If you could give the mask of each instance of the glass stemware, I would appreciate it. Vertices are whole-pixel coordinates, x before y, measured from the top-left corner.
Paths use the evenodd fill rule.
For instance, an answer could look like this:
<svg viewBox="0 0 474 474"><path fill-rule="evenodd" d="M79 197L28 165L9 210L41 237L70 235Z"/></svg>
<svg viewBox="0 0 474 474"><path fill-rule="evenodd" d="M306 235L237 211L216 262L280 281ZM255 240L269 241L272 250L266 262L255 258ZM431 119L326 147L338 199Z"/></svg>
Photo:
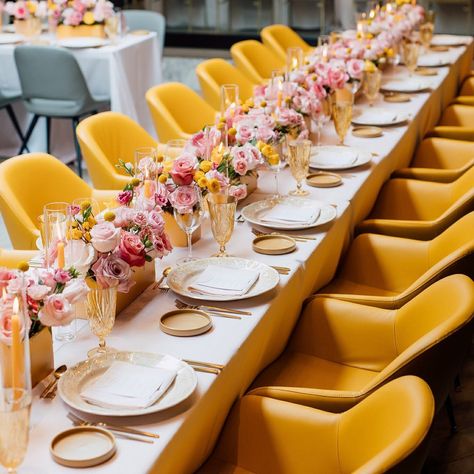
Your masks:
<svg viewBox="0 0 474 474"><path fill-rule="evenodd" d="M112 44L116 43L119 36L121 23L121 16L120 11L114 11L114 13L109 17L105 19L104 31L109 39L111 40Z"/></svg>
<svg viewBox="0 0 474 474"><path fill-rule="evenodd" d="M433 36L434 30L434 24L430 22L424 22L426 23L421 24L419 29L420 35L420 40L423 46L424 52L428 52L430 47Z"/></svg>
<svg viewBox="0 0 474 474"><path fill-rule="evenodd" d="M188 256L180 259L177 262L178 265L190 262L197 259L192 257L192 234L200 225L204 212L201 193L198 187L191 184L189 192L195 193L196 197L196 201L191 209L182 209L174 208L173 211L175 220L181 229L186 233L187 238Z"/></svg>
<svg viewBox="0 0 474 474"><path fill-rule="evenodd" d="M43 209L42 228L44 235L43 239L44 241L45 260L47 268L56 267L62 269L65 265L65 257L67 226L69 215L69 204L65 202L55 202L46 204Z"/></svg>
<svg viewBox="0 0 474 474"><path fill-rule="evenodd" d="M300 196L304 196L310 193L306 190L302 190L302 183L304 179L306 179L309 169L309 165L311 150L311 140L290 140L288 143L288 147L289 155L288 160L291 172L297 183L297 189L290 192L291 195Z"/></svg>
<svg viewBox="0 0 474 474"><path fill-rule="evenodd" d="M363 92L365 96L369 102L369 106L373 106L374 103L378 96L381 84L382 75L380 69L375 69L371 71L364 71L363 76Z"/></svg>
<svg viewBox="0 0 474 474"><path fill-rule="evenodd" d="M330 36L328 35L320 35L318 38L318 52L320 57L323 62L327 62L329 58L329 54Z"/></svg>
<svg viewBox="0 0 474 474"><path fill-rule="evenodd" d="M339 142L342 146L344 144L344 140L351 123L352 117L353 100L340 100L334 99L332 103L332 115L336 132L339 138Z"/></svg>
<svg viewBox="0 0 474 474"><path fill-rule="evenodd" d="M237 201L235 197L224 194L214 193L216 194L207 194L207 201L211 224L211 228L214 238L219 245L219 252L212 256L223 257L229 256L226 252L225 246L230 239L232 235L234 227L235 211L236 211Z"/></svg>
<svg viewBox="0 0 474 474"><path fill-rule="evenodd" d="M299 47L291 47L287 49L287 62L286 66L287 78L289 81L291 72L299 69L303 64L303 50Z"/></svg>
<svg viewBox="0 0 474 474"><path fill-rule="evenodd" d="M229 113L233 116L239 104L239 89L238 85L234 84L225 84L221 86L221 117L224 117L226 111L229 109Z"/></svg>
<svg viewBox="0 0 474 474"><path fill-rule="evenodd" d="M267 161L269 170L273 172L275 179L275 195L271 198L278 201L281 197L279 190L279 175L280 171L284 168L286 159L285 152L285 140L281 140L281 141L275 144L274 147L276 151L274 158L271 162Z"/></svg>
<svg viewBox="0 0 474 474"><path fill-rule="evenodd" d="M405 65L409 71L409 76L411 77L416 69L418 61L420 47L419 43L415 41L405 40L402 45L403 59Z"/></svg>
<svg viewBox="0 0 474 474"><path fill-rule="evenodd" d="M87 297L87 315L90 328L93 334L99 338L99 347L92 349L88 351L88 357L114 352L116 350L106 346L106 338L111 332L115 322L117 294L117 287L103 288L94 283L90 285L91 287Z"/></svg>
<svg viewBox="0 0 474 474"><path fill-rule="evenodd" d="M315 115L315 119L317 132L317 146L321 146L321 131L325 124L330 120L331 114L331 103L328 97L320 100L320 105L318 111Z"/></svg>

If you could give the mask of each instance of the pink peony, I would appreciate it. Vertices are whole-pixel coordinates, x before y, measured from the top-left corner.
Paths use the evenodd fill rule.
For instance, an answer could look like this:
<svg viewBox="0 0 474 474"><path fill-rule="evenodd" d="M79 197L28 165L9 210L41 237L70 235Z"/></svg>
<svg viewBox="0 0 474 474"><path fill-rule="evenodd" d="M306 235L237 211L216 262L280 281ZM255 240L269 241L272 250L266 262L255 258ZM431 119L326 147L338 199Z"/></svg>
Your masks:
<svg viewBox="0 0 474 474"><path fill-rule="evenodd" d="M191 184L193 180L194 173L198 165L197 159L192 154L184 152L181 156L174 160L172 169L170 173L174 182L180 186L186 186Z"/></svg>
<svg viewBox="0 0 474 474"><path fill-rule="evenodd" d="M63 294L53 294L46 298L43 308L39 311L39 319L44 326L63 326L69 324L74 317L74 309L73 307Z"/></svg>
<svg viewBox="0 0 474 474"><path fill-rule="evenodd" d="M117 255L131 266L135 266L140 267L145 264L145 248L139 236L128 232L123 232L121 238L119 246L117 250Z"/></svg>
<svg viewBox="0 0 474 474"><path fill-rule="evenodd" d="M198 202L199 196L198 192L195 186L178 186L176 190L171 193L169 197L171 205L180 213L187 213L191 212L194 205Z"/></svg>
<svg viewBox="0 0 474 474"><path fill-rule="evenodd" d="M120 236L120 229L116 228L113 223L109 222L104 222L93 226L90 232L91 238L91 242L94 248L99 252L105 253L109 252L113 250L119 245L121 237Z"/></svg>
<svg viewBox="0 0 474 474"><path fill-rule="evenodd" d="M100 257L92 268L94 272L98 285L102 288L116 287L119 292L127 293L132 285L136 282L133 281L133 273L130 265L118 256L114 254Z"/></svg>

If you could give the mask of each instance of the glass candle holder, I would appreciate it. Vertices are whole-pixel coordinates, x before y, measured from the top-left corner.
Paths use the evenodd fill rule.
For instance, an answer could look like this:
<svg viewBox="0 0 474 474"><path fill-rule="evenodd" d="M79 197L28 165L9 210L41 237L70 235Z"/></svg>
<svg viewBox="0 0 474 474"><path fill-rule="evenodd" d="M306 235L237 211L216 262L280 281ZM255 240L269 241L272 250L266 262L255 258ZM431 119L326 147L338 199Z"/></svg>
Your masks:
<svg viewBox="0 0 474 474"><path fill-rule="evenodd" d="M47 268L53 267L61 269L65 267L65 255L67 243L67 231L69 216L69 204L65 202L53 202L44 206L43 213L43 224L45 260Z"/></svg>
<svg viewBox="0 0 474 474"><path fill-rule="evenodd" d="M239 104L239 89L238 85L234 84L225 84L221 86L221 116L224 117L227 111L232 117L234 115Z"/></svg>
<svg viewBox="0 0 474 474"><path fill-rule="evenodd" d="M290 76L291 72L298 70L303 64L303 50L299 47L291 47L287 49L287 60L286 65L287 79L290 80Z"/></svg>
<svg viewBox="0 0 474 474"><path fill-rule="evenodd" d="M139 190L139 194L146 199L151 199L155 194L157 187L158 172L157 153L156 148L152 147L142 147L135 150L135 176L140 179L143 183Z"/></svg>

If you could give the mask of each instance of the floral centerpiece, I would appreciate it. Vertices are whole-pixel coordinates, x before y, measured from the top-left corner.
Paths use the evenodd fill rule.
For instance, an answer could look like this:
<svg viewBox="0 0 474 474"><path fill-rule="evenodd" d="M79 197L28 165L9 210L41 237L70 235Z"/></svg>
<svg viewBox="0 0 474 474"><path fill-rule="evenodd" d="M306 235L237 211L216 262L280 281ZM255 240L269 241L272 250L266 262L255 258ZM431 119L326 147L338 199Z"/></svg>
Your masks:
<svg viewBox="0 0 474 474"><path fill-rule="evenodd" d="M9 1L5 3L4 10L13 20L16 33L29 37L38 36L41 32L41 23L42 19L46 18L48 14L48 5L46 1L28 0L26 1L20 0L15 2Z"/></svg>

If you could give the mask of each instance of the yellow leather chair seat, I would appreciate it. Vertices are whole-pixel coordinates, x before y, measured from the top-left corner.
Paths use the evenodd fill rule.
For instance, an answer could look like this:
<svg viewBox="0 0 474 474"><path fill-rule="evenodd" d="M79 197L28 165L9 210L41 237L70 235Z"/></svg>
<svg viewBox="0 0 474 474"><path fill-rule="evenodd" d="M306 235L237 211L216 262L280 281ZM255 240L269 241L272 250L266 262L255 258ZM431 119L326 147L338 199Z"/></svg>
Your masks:
<svg viewBox="0 0 474 474"><path fill-rule="evenodd" d="M270 79L272 75L272 71L284 68L287 62L277 56L268 48L263 44L255 40L246 40L234 44L230 50L234 62L238 69L248 77L250 81L256 84L262 84Z"/></svg>
<svg viewBox="0 0 474 474"><path fill-rule="evenodd" d="M95 190L79 177L67 166L59 160L52 156L44 153L32 153L13 157L0 164L0 207L13 247L17 249L37 249L36 242L40 234L38 227L38 216L42 214L44 205L53 202L66 202L71 203L74 199L83 198L95 198L99 203L105 203L115 199L118 192L107 190Z"/></svg>
<svg viewBox="0 0 474 474"><path fill-rule="evenodd" d="M469 106L474 106L474 96L457 96L453 101L454 104L457 104Z"/></svg>
<svg viewBox="0 0 474 474"><path fill-rule="evenodd" d="M389 383L355 407L341 414L335 414L270 398L248 395L239 400L230 413L213 454L198 472L202 474L249 474L356 473L407 472L419 472L426 454L428 433L433 419L434 403L429 387L421 379L414 377L403 377Z"/></svg>
<svg viewBox="0 0 474 474"><path fill-rule="evenodd" d="M452 182L458 178L474 165L474 152L473 145L470 141L453 140L442 138L429 138L422 141L415 154L409 168L400 169L395 171L392 176L398 178L402 178L417 179L426 181L443 182Z"/></svg>
<svg viewBox="0 0 474 474"><path fill-rule="evenodd" d="M14 250L0 249L0 267L8 267L6 268L16 269L20 263L24 262L28 262L34 257L38 255L38 251L26 250Z"/></svg>
<svg viewBox="0 0 474 474"><path fill-rule="evenodd" d="M281 60L286 62L287 58L287 49L294 47L301 47L303 54L308 53L313 49L305 40L292 29L289 26L280 24L275 24L264 27L261 31L261 37L264 45L271 49Z"/></svg>
<svg viewBox="0 0 474 474"><path fill-rule="evenodd" d="M443 405L451 387L452 382L469 350L474 329L474 282L466 275L452 275L433 284L398 310L386 310L323 297L314 298L304 309L287 347L282 356L265 369L252 384L250 394L270 397L334 412L341 412L353 406L391 379L407 374L420 376L431 386L438 407Z"/></svg>
<svg viewBox="0 0 474 474"><path fill-rule="evenodd" d="M446 108L438 125L427 135L454 139L474 141L474 108L467 105L459 105L455 104Z"/></svg>
<svg viewBox="0 0 474 474"><path fill-rule="evenodd" d="M474 249L474 240L472 230L474 226L474 211L461 218L432 240L425 241L375 234L361 234L354 239L338 271L336 278L321 290L319 294L348 301L385 308L396 308L400 307L433 282L442 277L455 271L472 271L472 256Z"/></svg>
<svg viewBox="0 0 474 474"><path fill-rule="evenodd" d="M155 86L149 89L146 94L146 99L154 124L159 140L164 144L170 140L182 138L187 140L192 134L196 133L205 126L214 124L216 117L216 110L211 107L206 101L190 88L183 84L175 82L171 82Z"/></svg>
<svg viewBox="0 0 474 474"><path fill-rule="evenodd" d="M158 145L155 139L148 134L146 130L127 116L116 112L102 112L82 120L77 127L76 132L83 156L87 164L88 172L94 187L98 189L122 189L130 180L130 176L115 167L119 160L134 163L134 154L136 149L142 147L150 147L157 148L159 153L164 154L164 145Z"/></svg>
<svg viewBox="0 0 474 474"><path fill-rule="evenodd" d="M206 101L216 110L221 110L221 87L225 84L235 84L239 86L239 98L243 101L253 97L253 91L256 84L250 81L241 71L224 59L217 58L210 59L199 64L196 68L196 72L200 85L201 90Z"/></svg>
<svg viewBox="0 0 474 474"><path fill-rule="evenodd" d="M390 179L381 189L374 206L368 218L358 225L357 233L376 233L424 240L433 238L466 213L474 210L474 166L452 183L439 183L408 179Z"/></svg>
<svg viewBox="0 0 474 474"><path fill-rule="evenodd" d="M471 72L471 76L466 78L463 83L459 93L460 96L474 96L474 76L473 72Z"/></svg>

